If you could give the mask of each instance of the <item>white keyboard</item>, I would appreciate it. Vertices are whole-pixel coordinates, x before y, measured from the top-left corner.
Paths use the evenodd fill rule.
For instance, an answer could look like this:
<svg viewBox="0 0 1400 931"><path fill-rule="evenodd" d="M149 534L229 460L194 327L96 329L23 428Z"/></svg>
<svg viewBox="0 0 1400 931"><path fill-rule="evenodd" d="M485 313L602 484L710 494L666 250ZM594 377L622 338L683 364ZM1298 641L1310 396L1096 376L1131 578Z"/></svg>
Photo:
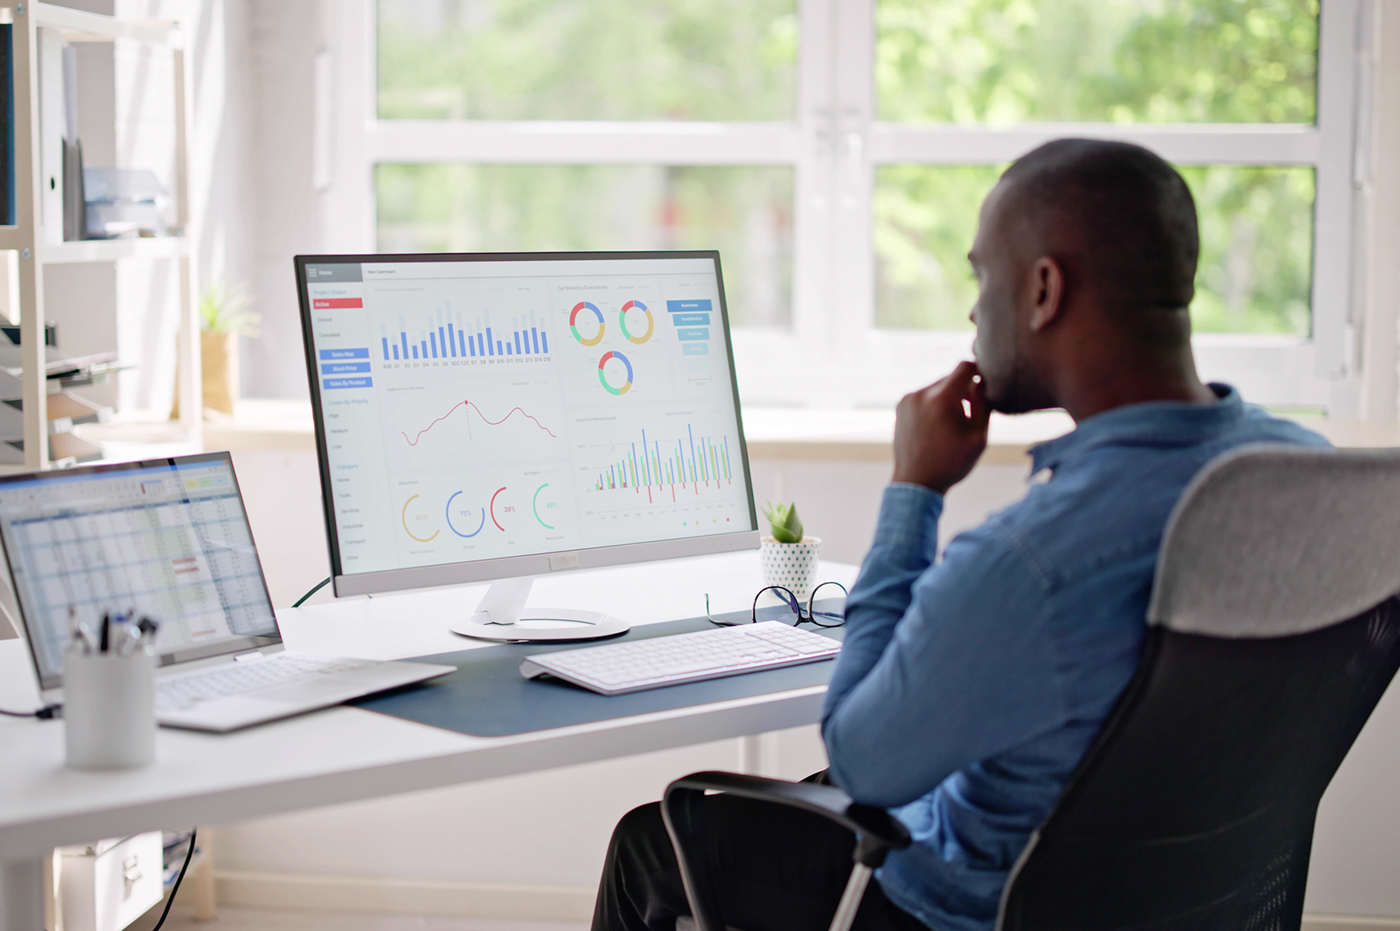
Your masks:
<svg viewBox="0 0 1400 931"><path fill-rule="evenodd" d="M195 670L158 677L156 684L156 710L188 709L201 702L238 695L243 695L324 675L337 673L375 664L372 660L358 660L300 654L278 653L259 660L229 663L212 668Z"/></svg>
<svg viewBox="0 0 1400 931"><path fill-rule="evenodd" d="M829 659L839 652L840 642L815 632L795 628L776 620L758 623L535 655L521 662L521 672L527 679L549 674L605 695L611 695Z"/></svg>

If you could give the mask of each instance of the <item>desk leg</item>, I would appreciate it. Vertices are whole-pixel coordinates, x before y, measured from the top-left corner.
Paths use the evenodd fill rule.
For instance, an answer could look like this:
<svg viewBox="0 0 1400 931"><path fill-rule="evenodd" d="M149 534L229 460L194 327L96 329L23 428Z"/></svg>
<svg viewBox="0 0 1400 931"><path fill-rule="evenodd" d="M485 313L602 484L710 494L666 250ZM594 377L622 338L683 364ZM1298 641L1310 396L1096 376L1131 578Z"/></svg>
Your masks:
<svg viewBox="0 0 1400 931"><path fill-rule="evenodd" d="M45 898L43 857L27 860L0 862L0 931L40 931L44 926Z"/></svg>
<svg viewBox="0 0 1400 931"><path fill-rule="evenodd" d="M746 735L739 738L739 760L738 769L740 773L747 775L763 775L765 762L761 739L762 735Z"/></svg>

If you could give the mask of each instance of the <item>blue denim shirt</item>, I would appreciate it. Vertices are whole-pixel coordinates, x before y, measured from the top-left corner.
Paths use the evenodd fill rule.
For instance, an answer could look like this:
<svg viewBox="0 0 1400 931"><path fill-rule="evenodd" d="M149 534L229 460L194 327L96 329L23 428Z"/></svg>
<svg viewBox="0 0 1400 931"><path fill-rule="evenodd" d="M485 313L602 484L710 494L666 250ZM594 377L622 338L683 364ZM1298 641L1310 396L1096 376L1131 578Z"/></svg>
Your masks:
<svg viewBox="0 0 1400 931"><path fill-rule="evenodd" d="M1236 390L1215 384L1216 404L1156 402L1120 407L1083 420L1072 433L1033 449L1033 471L1052 470L1049 481L1031 487L1025 498L949 542L941 562L934 564L943 496L920 485L893 484L886 489L873 545L848 600L848 632L825 701L823 728L833 779L856 800L890 809L909 827L915 843L891 854L877 878L889 898L936 931L992 930L1002 888L1029 835L1046 817L1136 668L1161 535L1174 505L1194 474L1211 459L1234 447L1255 442L1327 446L1318 435L1244 404Z"/></svg>

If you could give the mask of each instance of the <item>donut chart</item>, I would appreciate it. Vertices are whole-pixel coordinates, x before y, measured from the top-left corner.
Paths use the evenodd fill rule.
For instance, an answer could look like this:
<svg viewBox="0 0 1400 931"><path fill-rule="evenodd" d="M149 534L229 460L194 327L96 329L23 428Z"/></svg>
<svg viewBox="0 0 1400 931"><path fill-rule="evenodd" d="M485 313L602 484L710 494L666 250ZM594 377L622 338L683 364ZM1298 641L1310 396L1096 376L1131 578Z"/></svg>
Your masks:
<svg viewBox="0 0 1400 931"><path fill-rule="evenodd" d="M416 541L425 543L434 540L440 533L440 529L433 532L432 536L426 537L420 537L414 534L409 528L407 521L407 512L410 505L421 496L415 494L406 501L401 516L401 520L407 534Z"/></svg>
<svg viewBox="0 0 1400 931"><path fill-rule="evenodd" d="M544 483L537 488L532 499L532 510L537 521L545 528L551 530L556 529L554 525L549 524L540 516L539 505L539 498L540 494L545 488L549 487L549 483ZM546 508L555 507L555 503L546 501Z"/></svg>
<svg viewBox="0 0 1400 931"><path fill-rule="evenodd" d="M594 346L602 341L605 331L604 315L593 302L581 301L572 308L569 319L569 325L573 336L583 346ZM591 339L585 339L580 333L576 325L579 314L585 310L589 310L595 315L598 325L598 333Z"/></svg>
<svg viewBox="0 0 1400 931"><path fill-rule="evenodd" d="M632 387L634 374L632 365L625 355L614 350L610 350L601 357L598 366L598 376L603 388L612 395L619 396L626 393ZM605 370L606 363L614 358L622 362L626 368L626 382L620 387L616 388L609 384Z"/></svg>
<svg viewBox="0 0 1400 931"><path fill-rule="evenodd" d="M486 516L486 510L482 509L481 520L477 529L471 533L464 533L458 530L452 523L450 512L452 504L456 497L460 496L464 492L458 491L449 498L445 510L445 516L448 527L456 535L463 538L471 538L477 536L484 527L484 523Z"/></svg>
<svg viewBox="0 0 1400 931"><path fill-rule="evenodd" d="M654 319L646 305L639 301L630 300L620 308L619 322L623 335L634 344L642 344L647 342L651 337L654 331ZM639 336L632 335L627 326L626 320L628 311L633 309L642 311L645 315L647 324L645 333Z"/></svg>
<svg viewBox="0 0 1400 931"><path fill-rule="evenodd" d="M495 512L496 500L499 495L507 489L505 485L496 491L492 496L490 503L489 509L492 521L498 529L504 531L505 529L497 518ZM504 510L510 510L509 507Z"/></svg>

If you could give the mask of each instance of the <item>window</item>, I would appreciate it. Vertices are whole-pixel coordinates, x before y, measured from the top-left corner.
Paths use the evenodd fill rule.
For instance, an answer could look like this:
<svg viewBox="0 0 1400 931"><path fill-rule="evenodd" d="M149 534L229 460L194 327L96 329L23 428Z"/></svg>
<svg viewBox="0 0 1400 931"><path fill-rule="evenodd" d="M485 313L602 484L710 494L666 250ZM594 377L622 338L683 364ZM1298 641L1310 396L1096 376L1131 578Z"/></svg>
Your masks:
<svg viewBox="0 0 1400 931"><path fill-rule="evenodd" d="M349 247L394 251L717 247L724 261L742 387L747 403L882 406L940 374L968 352L973 285L965 260L981 201L1007 163L1041 142L1068 134L1124 139L1149 146L1180 167L1195 195L1201 219L1202 255L1192 313L1202 375L1233 381L1255 402L1349 413L1353 165L1360 0L842 0L355 0L334 32L338 124L328 217ZM796 378L771 361L791 352L804 361Z"/></svg>

